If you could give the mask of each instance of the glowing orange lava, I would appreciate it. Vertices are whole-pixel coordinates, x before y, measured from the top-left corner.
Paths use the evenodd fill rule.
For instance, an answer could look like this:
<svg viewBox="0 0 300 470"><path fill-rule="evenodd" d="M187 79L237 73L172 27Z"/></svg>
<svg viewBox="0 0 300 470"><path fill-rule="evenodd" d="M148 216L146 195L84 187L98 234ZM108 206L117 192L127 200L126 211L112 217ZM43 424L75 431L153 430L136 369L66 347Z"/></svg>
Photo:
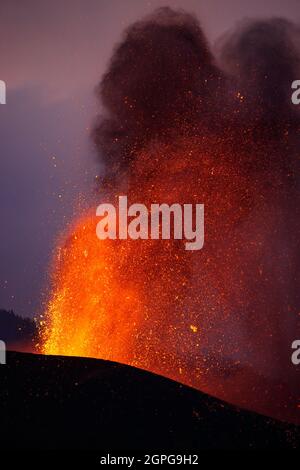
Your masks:
<svg viewBox="0 0 300 470"><path fill-rule="evenodd" d="M116 248L109 241L98 243L95 234L95 218L87 217L79 222L65 246L58 249L57 258L57 270L54 275L54 291L48 307L47 315L50 319L50 324L44 332L45 343L43 347L45 354L56 354L97 357L125 362L129 361L129 352L131 344L129 336L140 314L140 305L138 292L133 285L118 283L118 273L126 255L125 249L121 249L116 256Z"/></svg>
<svg viewBox="0 0 300 470"><path fill-rule="evenodd" d="M241 171L236 156L223 153L221 145L201 139L188 139L173 145L154 145L135 162L127 190L129 203L140 202L148 206L152 203L205 203L205 242L203 251L187 252L182 240L99 240L96 236L97 219L94 211L80 219L70 231L66 242L60 242L53 264L52 292L41 327L42 351L46 354L86 356L111 360L140 367L207 391L212 394L257 410L280 416L282 409L274 411L278 400L269 400L268 384L254 372L256 366L268 368L280 342L280 298L266 296L266 292L274 292L271 272L265 254L265 243L272 235L277 216L266 196L271 187L264 188L264 177L258 180ZM253 394L254 389L262 392Z"/></svg>
<svg viewBox="0 0 300 470"><path fill-rule="evenodd" d="M160 145L140 155L128 192L130 202L142 202L149 206L151 202L169 203L192 203L211 202L215 203L206 218L207 249L200 253L187 253L182 240L98 240L96 236L97 217L92 213L82 218L71 231L66 243L61 242L54 260L53 275L53 289L42 329L43 353L98 357L136 365L177 378L193 384L196 376L190 374L191 367L195 367L194 371L198 376L201 368L196 365L201 343L204 348L207 340L203 335L204 330L208 339L211 325L217 315L228 316L229 293L224 277L229 281L231 275L226 262L230 250L219 259L219 267L211 255L216 245L208 238L222 229L223 236L238 218L231 208L239 196L238 184L243 178L232 173L232 169L219 162L212 155L199 153L201 168L194 157L194 152L198 151L198 141L190 142L188 153L184 142L178 149ZM161 161L159 174L153 171L157 166L157 160ZM203 277L201 287L199 283L199 274L202 270ZM231 191L233 183L237 189L236 194ZM202 264L196 276L192 273ZM211 184L216 188L215 193L210 190ZM218 249L216 256L221 255Z"/></svg>

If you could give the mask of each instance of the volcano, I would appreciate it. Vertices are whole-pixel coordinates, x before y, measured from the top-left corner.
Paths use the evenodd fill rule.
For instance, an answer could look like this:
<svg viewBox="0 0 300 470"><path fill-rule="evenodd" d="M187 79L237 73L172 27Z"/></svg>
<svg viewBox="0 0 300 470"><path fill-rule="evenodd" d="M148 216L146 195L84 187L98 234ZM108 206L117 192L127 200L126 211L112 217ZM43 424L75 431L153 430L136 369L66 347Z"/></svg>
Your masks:
<svg viewBox="0 0 300 470"><path fill-rule="evenodd" d="M7 365L0 367L0 410L1 416L0 445L1 449L78 449L104 451L142 451L191 450L195 452L204 449L254 449L295 448L299 439L299 427L274 420L252 412L243 410L196 390L160 376L132 367L102 360L76 357L46 356L25 353L7 352Z"/></svg>

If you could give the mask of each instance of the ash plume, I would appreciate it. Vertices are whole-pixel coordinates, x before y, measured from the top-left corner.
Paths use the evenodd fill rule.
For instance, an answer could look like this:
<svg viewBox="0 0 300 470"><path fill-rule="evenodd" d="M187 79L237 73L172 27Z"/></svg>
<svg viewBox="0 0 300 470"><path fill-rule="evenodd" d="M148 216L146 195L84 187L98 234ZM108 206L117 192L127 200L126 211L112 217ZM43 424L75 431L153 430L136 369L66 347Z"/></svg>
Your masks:
<svg viewBox="0 0 300 470"><path fill-rule="evenodd" d="M298 184L299 162L297 156L300 145L299 135L300 125L300 116L299 107L293 105L291 101L291 83L300 76L300 26L279 17L267 20L246 20L241 22L236 29L224 35L217 43L217 55L222 68L230 79L232 88L242 97L243 101L233 121L237 138L241 135L240 143L247 145L248 155L252 155L251 168L257 170L268 167L271 171L282 170L282 175L288 185Z"/></svg>
<svg viewBox="0 0 300 470"><path fill-rule="evenodd" d="M145 19L136 23L127 30L121 43L115 50L108 70L97 89L99 99L106 111L106 117L100 117L94 132L94 140L101 156L107 164L107 169L111 176L129 167L136 153L154 139L171 140L175 128L179 130L178 122L185 124L180 129L181 134L189 132L194 125L202 123L203 127L202 132L213 126L220 128L221 124L217 118L219 106L222 106L224 99L224 75L217 66L204 35L195 17L182 11L175 11L168 8L161 8Z"/></svg>
<svg viewBox="0 0 300 470"><path fill-rule="evenodd" d="M235 30L226 34L218 42L218 50L223 68L237 83L248 104L245 108L252 125L256 122L257 126L266 125L280 134L283 123L289 124L299 122L299 113L296 107L291 104L291 84L300 74L300 28L290 21L279 18L273 18L268 20L246 20L241 22Z"/></svg>

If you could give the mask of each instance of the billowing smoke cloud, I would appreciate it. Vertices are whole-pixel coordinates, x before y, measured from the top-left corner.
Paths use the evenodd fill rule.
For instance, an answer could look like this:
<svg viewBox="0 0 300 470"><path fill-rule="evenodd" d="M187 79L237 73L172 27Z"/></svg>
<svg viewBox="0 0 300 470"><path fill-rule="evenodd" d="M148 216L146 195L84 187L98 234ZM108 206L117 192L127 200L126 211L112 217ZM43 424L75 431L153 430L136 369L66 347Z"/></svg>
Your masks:
<svg viewBox="0 0 300 470"><path fill-rule="evenodd" d="M221 66L232 80L231 84L242 98L243 104L236 115L235 127L238 133L237 137L245 135L250 139L240 138L241 145L244 141L248 149L248 155L253 156L252 167L256 169L269 167L273 172L275 168L283 170L282 177L286 177L286 183L292 185L298 180L299 168L299 161L297 157L299 149L299 137L300 115L299 108L293 105L291 101L291 84L300 74L300 28L289 21L278 18L268 20L252 21L244 21L233 31L227 34L218 41L217 49Z"/></svg>
<svg viewBox="0 0 300 470"><path fill-rule="evenodd" d="M175 128L178 132L178 122L185 124L179 129L182 134L190 132L195 125L202 124L202 134L209 127L221 125L220 119L215 119L221 113L214 114L223 104L225 78L217 66L196 18L186 13L174 11L168 8L161 8L152 15L130 27L126 33L123 41L116 49L109 68L98 88L98 95L107 112L107 117L100 119L94 133L95 141L102 157L106 162L108 171L112 174L128 167L138 151L144 148L152 139L170 140Z"/></svg>
<svg viewBox="0 0 300 470"><path fill-rule="evenodd" d="M244 21L232 32L227 34L219 40L218 47L221 57L221 63L224 69L234 78L241 88L241 91L247 100L248 104L244 109L253 127L257 121L257 126L268 126L268 132L272 126L274 133L282 133L282 124L289 125L291 121L299 123L299 114L291 103L291 84L300 73L300 57L299 53L300 43L300 28L286 19L275 19L255 21Z"/></svg>
<svg viewBox="0 0 300 470"><path fill-rule="evenodd" d="M299 127L299 111L291 102L291 83L300 75L300 29L288 20L278 19L242 22L234 31L225 35L218 43L218 57L221 68L217 66L197 19L184 12L161 8L149 17L131 26L126 33L123 41L116 49L109 68L97 89L98 96L107 113L106 118L100 117L94 132L94 138L101 157L107 164L107 170L111 175L129 166L135 155L153 139L170 140L174 134L191 135L220 134L224 136L229 126L231 135L236 132L236 140L251 130L254 138L271 138L280 139L292 131L294 138ZM281 158L287 163L292 156L290 152Z"/></svg>

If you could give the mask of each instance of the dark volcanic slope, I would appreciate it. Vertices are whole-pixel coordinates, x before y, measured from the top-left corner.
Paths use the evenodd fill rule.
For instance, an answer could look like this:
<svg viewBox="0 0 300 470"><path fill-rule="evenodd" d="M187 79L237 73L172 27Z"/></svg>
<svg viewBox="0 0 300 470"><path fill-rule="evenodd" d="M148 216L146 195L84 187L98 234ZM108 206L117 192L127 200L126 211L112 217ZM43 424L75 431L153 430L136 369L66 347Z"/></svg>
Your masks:
<svg viewBox="0 0 300 470"><path fill-rule="evenodd" d="M0 441L2 448L85 448L109 451L118 450L135 450L160 451L170 449L195 451L208 448L274 448L297 447L298 428L282 424L256 414L238 409L202 393L166 379L131 367L99 360L81 358L46 356L7 352L7 365L0 366L0 412L1 420Z"/></svg>

